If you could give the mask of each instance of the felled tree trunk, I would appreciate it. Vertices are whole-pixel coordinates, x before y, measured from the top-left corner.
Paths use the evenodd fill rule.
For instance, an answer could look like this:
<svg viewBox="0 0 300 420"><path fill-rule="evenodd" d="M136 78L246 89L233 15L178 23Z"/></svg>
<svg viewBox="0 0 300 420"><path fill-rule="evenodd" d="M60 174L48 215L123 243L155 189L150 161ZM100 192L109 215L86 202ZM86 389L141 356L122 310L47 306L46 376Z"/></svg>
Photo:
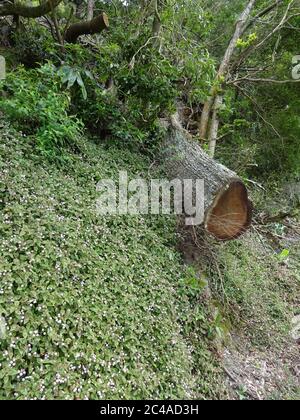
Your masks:
<svg viewBox="0 0 300 420"><path fill-rule="evenodd" d="M109 20L107 15L103 11L103 13L99 15L93 19L89 21L85 21L76 23L70 26L67 31L65 36L65 40L69 43L76 43L79 36L83 35L100 33L104 30L109 28Z"/></svg>
<svg viewBox="0 0 300 420"><path fill-rule="evenodd" d="M168 174L171 178L186 179L204 179L205 189L204 205L205 209L204 226L205 230L219 240L229 240L237 238L241 235L249 228L252 218L252 204L248 197L248 193L245 185L239 177L233 172L224 166L218 163L206 154L198 144L190 137L188 133L181 129L170 127L162 146L163 164Z"/></svg>

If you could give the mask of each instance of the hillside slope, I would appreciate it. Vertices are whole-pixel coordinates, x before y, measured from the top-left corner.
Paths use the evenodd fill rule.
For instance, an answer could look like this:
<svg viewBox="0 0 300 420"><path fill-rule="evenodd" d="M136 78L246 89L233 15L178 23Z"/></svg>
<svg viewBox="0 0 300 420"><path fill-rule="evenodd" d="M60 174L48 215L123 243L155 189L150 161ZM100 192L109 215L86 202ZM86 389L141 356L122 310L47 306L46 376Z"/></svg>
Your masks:
<svg viewBox="0 0 300 420"><path fill-rule="evenodd" d="M6 324L5 339L0 341L0 390L0 398L196 398L214 397L218 394L218 371L205 339L209 327L204 307L197 304L200 291L189 286L192 274L182 265L180 256L175 250L175 221L169 218L117 217L98 217L95 212L96 184L100 178L117 177L119 168L127 169L132 175L146 173L149 163L145 158L116 148L106 148L82 139L80 155L70 154L62 169L39 156L30 140L2 124L0 134L0 197L1 201L0 226L1 241L0 246L0 311Z"/></svg>
<svg viewBox="0 0 300 420"><path fill-rule="evenodd" d="M284 253L277 255L264 238L251 233L241 240L217 246L206 239L201 243L194 243L190 235L179 237L175 219L164 216L119 216L101 217L96 214L96 184L101 179L112 178L117 180L119 170L127 170L130 177L137 176L149 177L151 164L146 157L120 147L96 144L84 138L79 141L77 153L65 151L63 165L52 163L38 152L33 137L26 137L1 120L0 127L0 358L0 398L91 399L222 399L235 398L240 399L299 398L299 349L290 336L294 316L299 316L299 250L291 247L289 262Z"/></svg>

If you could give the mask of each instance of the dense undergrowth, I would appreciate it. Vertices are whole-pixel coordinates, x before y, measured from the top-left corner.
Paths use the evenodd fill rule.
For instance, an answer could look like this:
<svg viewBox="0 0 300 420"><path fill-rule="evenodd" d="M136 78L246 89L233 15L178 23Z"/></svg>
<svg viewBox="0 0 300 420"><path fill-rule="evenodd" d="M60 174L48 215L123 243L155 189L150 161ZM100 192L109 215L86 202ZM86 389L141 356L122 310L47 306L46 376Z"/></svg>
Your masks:
<svg viewBox="0 0 300 420"><path fill-rule="evenodd" d="M145 173L150 163L144 158L121 149L96 146L86 140L81 141L81 155L69 154L69 159L63 168L59 168L37 153L33 142L4 126L1 130L0 154L1 180L0 259L1 268L0 309L7 326L5 339L0 342L1 351L0 398L186 398L218 396L219 369L209 348L212 344L207 338L210 327L205 307L197 304L201 290L195 282L190 286L192 274L182 265L180 256L173 246L176 240L174 220L124 217L97 218L95 207L97 179L118 175L118 168L124 167L132 174Z"/></svg>
<svg viewBox="0 0 300 420"><path fill-rule="evenodd" d="M176 248L179 240L174 219L165 217L98 217L95 212L96 184L99 179L118 176L119 167L128 170L130 175L147 174L150 162L145 157L114 146L97 145L85 138L78 141L79 153L67 152L63 166L53 163L36 149L34 141L12 129L2 122L0 154L1 172L0 196L1 214L0 228L2 241L0 247L1 280L0 297L1 316L6 325L5 337L1 341L1 398L225 398L227 392L219 360L214 354L221 349L217 342L227 343L229 333L240 329L258 348L281 347L289 333L291 317L295 314L300 285L297 267L288 270L275 252L254 246L248 239L213 249L218 270L204 252L201 264L201 273L205 269L216 300L205 299L203 278L198 279L195 271L185 266Z"/></svg>

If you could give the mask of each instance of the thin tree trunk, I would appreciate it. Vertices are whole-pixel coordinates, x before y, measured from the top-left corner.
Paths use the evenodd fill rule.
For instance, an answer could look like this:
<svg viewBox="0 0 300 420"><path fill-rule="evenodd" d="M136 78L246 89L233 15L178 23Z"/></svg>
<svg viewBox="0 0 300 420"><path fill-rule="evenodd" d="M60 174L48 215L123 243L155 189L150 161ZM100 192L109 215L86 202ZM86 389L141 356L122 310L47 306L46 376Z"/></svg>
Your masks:
<svg viewBox="0 0 300 420"><path fill-rule="evenodd" d="M209 153L211 157L213 157L215 153L216 146L218 134L219 124L219 110L223 102L223 98L221 95L217 95L214 101L213 107L213 111L210 128L209 135L208 140L209 138Z"/></svg>
<svg viewBox="0 0 300 420"><path fill-rule="evenodd" d="M154 44L157 48L160 53L162 49L162 40L163 39L159 38L161 31L162 25L161 20L160 13L162 6L162 0L155 0L154 3L154 15L152 29L152 36L155 37L154 42Z"/></svg>
<svg viewBox="0 0 300 420"><path fill-rule="evenodd" d="M202 113L200 121L199 132L201 138L207 138L207 134L211 112L213 111L213 118L210 130L209 138L210 142L210 150L214 153L215 149L219 123L218 115L218 111L223 99L222 95L218 95L214 86L210 96L204 105L203 113ZM217 81L220 82L224 76L225 77L229 67L231 59L235 51L238 39L242 36L247 26L246 25L252 10L257 0L250 0L237 21L234 33L231 39L220 65L217 75Z"/></svg>
<svg viewBox="0 0 300 420"><path fill-rule="evenodd" d="M202 112L199 125L199 131L200 139L205 139L206 137L209 121L211 109L213 104L213 100L215 99L211 95L205 103Z"/></svg>
<svg viewBox="0 0 300 420"><path fill-rule="evenodd" d="M161 19L159 14L159 10L161 5L161 1L159 0L155 0L154 5L154 16L152 30L152 36L159 36L161 29Z"/></svg>
<svg viewBox="0 0 300 420"><path fill-rule="evenodd" d="M87 19L88 21L92 20L94 16L94 12L95 0L88 0L87 11Z"/></svg>
<svg viewBox="0 0 300 420"><path fill-rule="evenodd" d="M18 31L20 26L20 16L16 15L13 15L13 22L15 23L16 31ZM14 4L15 4L15 0L12 0L11 3Z"/></svg>

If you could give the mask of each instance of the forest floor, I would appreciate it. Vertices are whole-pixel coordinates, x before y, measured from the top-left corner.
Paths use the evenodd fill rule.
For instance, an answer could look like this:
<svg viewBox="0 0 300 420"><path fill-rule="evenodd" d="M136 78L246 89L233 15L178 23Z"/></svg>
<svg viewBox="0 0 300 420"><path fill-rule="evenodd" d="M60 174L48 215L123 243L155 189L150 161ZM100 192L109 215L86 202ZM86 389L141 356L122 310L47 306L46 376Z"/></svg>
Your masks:
<svg viewBox="0 0 300 420"><path fill-rule="evenodd" d="M223 362L224 370L227 375L227 381L231 397L235 399L251 399L255 400L278 399L300 399L300 374L299 345L293 340L287 338L285 345L281 348L259 349L251 345L247 338L239 335L232 335L232 344L225 349L223 355Z"/></svg>
<svg viewBox="0 0 300 420"><path fill-rule="evenodd" d="M282 239L282 248L288 248L292 259L281 262L278 266L278 275L280 279L294 289L293 298L290 302L293 309L289 317L290 327L273 340L271 345L254 344L244 331L234 331L231 336L230 344L225 346L223 354L223 362L224 370L227 375L227 382L233 398L261 400L270 399L300 399L300 306L299 283L299 272L300 236L297 227L294 229L287 229L285 235ZM263 322L263 318L259 320Z"/></svg>
<svg viewBox="0 0 300 420"><path fill-rule="evenodd" d="M200 277L210 272L206 302L212 313L222 314L218 325L220 332L216 340L220 363L224 371L224 379L230 399L255 400L284 399L300 399L300 268L299 260L300 250L299 219L288 219L285 224L290 227L281 230L281 236L275 233L279 226L274 224L269 226L265 236L266 226L260 233L260 227L256 226L244 237L234 243L224 244L219 248L205 239L200 244L187 235L180 247L186 263L196 266Z"/></svg>

